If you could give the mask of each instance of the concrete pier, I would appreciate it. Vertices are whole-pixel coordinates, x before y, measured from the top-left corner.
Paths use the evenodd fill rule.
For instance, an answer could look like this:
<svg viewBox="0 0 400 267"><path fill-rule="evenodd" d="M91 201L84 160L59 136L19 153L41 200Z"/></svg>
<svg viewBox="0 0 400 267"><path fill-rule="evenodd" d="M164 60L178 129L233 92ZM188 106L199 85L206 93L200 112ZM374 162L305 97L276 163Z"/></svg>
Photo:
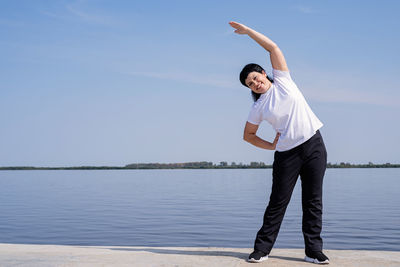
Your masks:
<svg viewBox="0 0 400 267"><path fill-rule="evenodd" d="M138 266L189 266L223 267L236 266L291 266L318 266L315 264L304 262L304 249L273 249L268 260L261 263L248 263L246 259L253 249L249 248L194 247L153 247L101 246L74 246L52 245L6 244L0 244L0 266L27 266L31 267L38 266ZM400 267L400 252L394 251L340 250L323 250L329 258L331 263L327 266L353 267L358 266L362 267L375 266L379 267L390 266Z"/></svg>

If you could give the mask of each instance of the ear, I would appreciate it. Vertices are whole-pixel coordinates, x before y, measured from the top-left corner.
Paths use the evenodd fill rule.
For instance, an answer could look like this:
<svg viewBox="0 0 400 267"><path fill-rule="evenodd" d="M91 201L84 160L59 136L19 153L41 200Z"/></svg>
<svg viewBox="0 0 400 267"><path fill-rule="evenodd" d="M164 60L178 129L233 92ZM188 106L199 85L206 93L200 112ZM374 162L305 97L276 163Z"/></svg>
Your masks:
<svg viewBox="0 0 400 267"><path fill-rule="evenodd" d="M262 69L262 74L265 75L267 75L265 71L263 70Z"/></svg>

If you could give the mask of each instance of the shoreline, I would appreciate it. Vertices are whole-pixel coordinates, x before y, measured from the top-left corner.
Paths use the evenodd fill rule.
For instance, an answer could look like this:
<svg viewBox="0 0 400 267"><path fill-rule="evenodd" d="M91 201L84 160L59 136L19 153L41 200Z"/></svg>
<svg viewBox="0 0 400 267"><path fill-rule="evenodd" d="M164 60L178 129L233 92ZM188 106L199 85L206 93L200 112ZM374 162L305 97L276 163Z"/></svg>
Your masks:
<svg viewBox="0 0 400 267"><path fill-rule="evenodd" d="M204 247L159 247L137 246L85 246L17 244L0 243L0 266L7 266L95 266L99 265L104 266L255 266L245 260L252 251L251 248ZM352 266L400 266L400 251L353 250L332 250L328 249L324 251L330 259L330 266L339 266L343 267ZM275 266L279 267L298 266L318 266L311 263L304 262L304 249L289 249L273 248L268 260L259 264L261 266Z"/></svg>
<svg viewBox="0 0 400 267"><path fill-rule="evenodd" d="M256 169L272 169L272 164L270 167L269 165L264 167L223 167L201 168L143 168L136 168L114 167L0 167L0 171L15 171L46 170L233 170ZM378 166L359 167L355 166L349 167L327 167L327 169L396 169L400 168L400 165L394 165L390 166L386 166L382 167L382 166L376 167Z"/></svg>

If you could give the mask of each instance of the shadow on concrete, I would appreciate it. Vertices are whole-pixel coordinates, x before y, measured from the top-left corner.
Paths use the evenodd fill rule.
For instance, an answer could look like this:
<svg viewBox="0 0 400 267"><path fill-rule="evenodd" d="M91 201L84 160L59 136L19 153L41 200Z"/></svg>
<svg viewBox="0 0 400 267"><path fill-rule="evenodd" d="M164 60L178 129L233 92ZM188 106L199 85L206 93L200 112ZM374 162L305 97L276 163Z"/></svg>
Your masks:
<svg viewBox="0 0 400 267"><path fill-rule="evenodd" d="M237 258L247 261L249 253L245 253L229 251L225 251L211 250L207 251L185 250L172 249L154 248L118 248L112 247L114 248L107 248L111 250L130 251L142 251L154 253L159 254L173 254L201 256L221 256ZM278 259L290 261L303 262L304 260L302 259L291 257L272 255L268 257Z"/></svg>
<svg viewBox="0 0 400 267"><path fill-rule="evenodd" d="M207 251L185 250L172 249L152 248L109 248L112 250L134 251L144 251L159 254L177 254L184 255L205 256L223 256L239 258L243 259L247 259L248 255L247 253L236 252L228 251L217 251L213 250Z"/></svg>
<svg viewBox="0 0 400 267"><path fill-rule="evenodd" d="M302 258L298 258L283 256L275 256L271 255L270 257L269 255L269 258L273 258L285 260L289 261L304 262L304 259Z"/></svg>

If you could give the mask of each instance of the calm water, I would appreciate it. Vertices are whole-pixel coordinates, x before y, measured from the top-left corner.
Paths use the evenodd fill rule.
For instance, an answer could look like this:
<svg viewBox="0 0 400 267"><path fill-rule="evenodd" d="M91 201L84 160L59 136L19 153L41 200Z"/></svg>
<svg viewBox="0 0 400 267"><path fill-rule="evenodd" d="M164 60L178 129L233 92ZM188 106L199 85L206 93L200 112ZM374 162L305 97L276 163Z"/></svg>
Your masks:
<svg viewBox="0 0 400 267"><path fill-rule="evenodd" d="M0 243L62 244L75 245L177 246L203 246L252 247L256 233L261 225L264 211L268 201L272 182L270 169L254 169L250 170L136 170L0 171ZM328 169L324 181L324 195L323 236L325 249L349 249L400 250L400 169ZM275 247L294 248L304 248L301 230L301 191L299 179L284 219Z"/></svg>

